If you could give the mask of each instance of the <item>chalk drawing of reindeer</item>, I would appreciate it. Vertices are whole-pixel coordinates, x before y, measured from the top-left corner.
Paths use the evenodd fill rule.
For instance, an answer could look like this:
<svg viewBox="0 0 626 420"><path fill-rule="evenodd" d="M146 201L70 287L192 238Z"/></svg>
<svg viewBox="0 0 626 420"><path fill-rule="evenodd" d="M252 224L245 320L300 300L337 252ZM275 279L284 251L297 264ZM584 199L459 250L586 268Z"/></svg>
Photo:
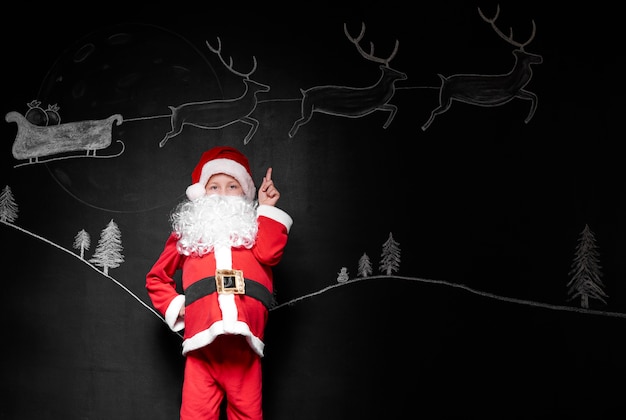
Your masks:
<svg viewBox="0 0 626 420"><path fill-rule="evenodd" d="M247 73L239 72L233 69L233 61L231 56L228 65L224 60L221 54L221 39L217 37L217 47L213 48L207 41L206 43L209 49L218 56L223 65L231 72L236 75L244 78L245 90L241 96L233 99L204 101L200 102L185 103L177 107L169 106L172 113L171 118L171 129L159 143L159 147L164 147L167 141L180 133L186 124L205 129L219 129L238 122L248 123L251 127L242 143L247 144L256 132L259 122L250 116L257 106L257 92L269 92L270 87L248 78L256 71L257 65L256 59L253 55L253 68Z"/></svg>
<svg viewBox="0 0 626 420"><path fill-rule="evenodd" d="M542 63L543 59L540 55L529 53L523 49L535 38L536 28L534 20L532 22L532 32L528 40L523 43L514 41L512 27L509 36L504 35L495 24L500 11L498 4L494 18L487 19L478 7L478 12L482 19L489 24L500 37L517 48L512 52L515 58L515 64L509 73L497 75L458 74L447 77L438 74L442 81L439 93L439 106L432 111L430 117L422 127L423 132L430 126L436 116L445 112L450 108L453 100L470 104L486 107L500 106L516 98L527 100L531 102L530 111L524 122L528 123L532 118L536 110L538 99L537 95L524 89L533 76L531 65Z"/></svg>
<svg viewBox="0 0 626 420"><path fill-rule="evenodd" d="M395 81L400 80L407 80L406 74L391 68L388 63L396 56L399 44L397 39L393 51L389 57L385 59L374 56L374 45L370 42L370 53L366 53L359 44L365 33L365 24L362 23L360 35L355 38L351 37L344 23L344 32L347 38L355 45L358 52L365 58L370 61L381 63L380 68L382 73L380 79L373 85L361 88L329 85L312 87L306 90L301 90L303 97L301 105L301 118L296 120L289 132L289 137L293 138L299 128L310 120L314 112L351 118L359 118L376 111L384 111L389 112L389 116L382 128L387 128L391 123L397 111L397 106L388 103L395 93Z"/></svg>

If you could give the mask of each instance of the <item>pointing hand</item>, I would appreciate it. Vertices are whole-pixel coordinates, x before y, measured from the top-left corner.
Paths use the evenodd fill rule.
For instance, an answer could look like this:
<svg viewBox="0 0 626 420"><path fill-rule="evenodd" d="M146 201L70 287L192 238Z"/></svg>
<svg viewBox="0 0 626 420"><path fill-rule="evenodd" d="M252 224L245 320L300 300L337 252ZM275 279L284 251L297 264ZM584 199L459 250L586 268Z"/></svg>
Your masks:
<svg viewBox="0 0 626 420"><path fill-rule="evenodd" d="M259 204L269 205L274 206L277 202L280 197L280 192L276 188L272 180L272 169L273 168L269 167L264 177L258 193L258 198Z"/></svg>

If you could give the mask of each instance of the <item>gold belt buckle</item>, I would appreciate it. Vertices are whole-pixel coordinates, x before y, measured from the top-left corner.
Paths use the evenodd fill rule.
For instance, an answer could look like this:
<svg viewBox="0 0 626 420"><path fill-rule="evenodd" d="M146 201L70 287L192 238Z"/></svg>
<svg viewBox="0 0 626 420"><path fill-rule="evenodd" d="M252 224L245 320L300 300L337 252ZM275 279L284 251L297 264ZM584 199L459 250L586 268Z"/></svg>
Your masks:
<svg viewBox="0 0 626 420"><path fill-rule="evenodd" d="M242 270L224 269L217 269L215 274L217 292L223 294L245 294L245 282Z"/></svg>

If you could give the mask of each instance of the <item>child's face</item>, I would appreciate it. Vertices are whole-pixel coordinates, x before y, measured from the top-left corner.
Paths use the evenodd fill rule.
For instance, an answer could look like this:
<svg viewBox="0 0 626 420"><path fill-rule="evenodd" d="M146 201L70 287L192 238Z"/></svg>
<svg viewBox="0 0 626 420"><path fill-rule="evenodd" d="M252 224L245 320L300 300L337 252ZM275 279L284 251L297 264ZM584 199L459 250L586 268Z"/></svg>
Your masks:
<svg viewBox="0 0 626 420"><path fill-rule="evenodd" d="M242 196L244 195L243 189L238 181L234 178L228 175L221 173L211 175L205 187L206 195Z"/></svg>

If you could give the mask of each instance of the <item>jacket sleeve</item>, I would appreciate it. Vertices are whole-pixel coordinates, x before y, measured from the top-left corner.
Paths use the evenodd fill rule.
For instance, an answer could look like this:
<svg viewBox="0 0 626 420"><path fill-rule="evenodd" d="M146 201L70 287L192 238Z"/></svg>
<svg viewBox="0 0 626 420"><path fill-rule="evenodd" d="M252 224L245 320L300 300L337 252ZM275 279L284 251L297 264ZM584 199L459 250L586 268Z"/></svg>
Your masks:
<svg viewBox="0 0 626 420"><path fill-rule="evenodd" d="M265 205L260 205L257 210L257 217L259 228L256 240L256 246L252 249L257 259L267 265L274 266L278 264L282 257L288 238L289 231L293 223L292 219L286 212L276 207Z"/></svg>
<svg viewBox="0 0 626 420"><path fill-rule="evenodd" d="M179 312L185 303L185 297L176 290L176 283L173 277L176 271L182 267L183 256L179 254L176 247L177 239L175 235L171 234L167 241L161 254L146 276L146 288L153 305L163 316L167 325L174 331L179 331L184 329L184 319L179 316Z"/></svg>

